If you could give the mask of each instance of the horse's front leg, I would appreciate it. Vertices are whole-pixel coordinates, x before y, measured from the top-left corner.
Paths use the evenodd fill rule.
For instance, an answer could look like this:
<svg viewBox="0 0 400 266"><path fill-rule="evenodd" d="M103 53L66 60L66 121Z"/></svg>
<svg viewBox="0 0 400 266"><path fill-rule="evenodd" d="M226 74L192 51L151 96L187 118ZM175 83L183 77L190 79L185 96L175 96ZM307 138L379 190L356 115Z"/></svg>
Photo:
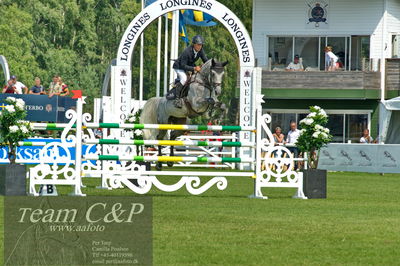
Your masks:
<svg viewBox="0 0 400 266"><path fill-rule="evenodd" d="M172 131L170 135L170 140L175 140L177 136L175 136L174 132L176 131ZM174 146L171 145L170 148L170 156L174 156ZM167 166L170 167L172 167L174 164L174 162L167 162Z"/></svg>
<svg viewBox="0 0 400 266"><path fill-rule="evenodd" d="M158 162L157 160L156 165L156 170L161 171L162 169L162 162ZM158 147L158 156L162 156L162 147L160 144Z"/></svg>
<svg viewBox="0 0 400 266"><path fill-rule="evenodd" d="M160 140L164 139L164 137L166 133L166 131L162 131L162 130L158 132L157 137L157 138L155 139ZM158 162L157 160L155 168L159 171L162 170L162 162ZM162 156L162 146L160 145L158 145L158 156Z"/></svg>
<svg viewBox="0 0 400 266"><path fill-rule="evenodd" d="M174 156L174 146L170 146L170 156ZM172 167L174 164L174 162L167 162L167 166L170 167Z"/></svg>
<svg viewBox="0 0 400 266"><path fill-rule="evenodd" d="M178 136L183 135L183 133L186 131L175 130L171 132L170 136L170 140L175 140ZM174 146L171 146L170 149L170 156L174 156ZM166 164L170 167L172 167L174 164L174 162L169 162Z"/></svg>

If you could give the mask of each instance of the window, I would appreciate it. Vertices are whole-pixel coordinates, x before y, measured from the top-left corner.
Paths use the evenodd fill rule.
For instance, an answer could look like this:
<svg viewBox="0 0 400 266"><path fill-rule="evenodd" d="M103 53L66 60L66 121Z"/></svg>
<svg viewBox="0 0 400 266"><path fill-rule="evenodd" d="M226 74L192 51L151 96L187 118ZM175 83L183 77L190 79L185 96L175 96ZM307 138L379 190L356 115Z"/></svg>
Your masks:
<svg viewBox="0 0 400 266"><path fill-rule="evenodd" d="M317 37L295 37L295 55L300 55L298 56L302 59L302 63L305 69L308 68L318 68L318 64L319 38Z"/></svg>
<svg viewBox="0 0 400 266"><path fill-rule="evenodd" d="M353 143L358 143L364 129L368 128L368 115L366 114L356 114L354 115L346 115L346 139L347 141L351 141Z"/></svg>
<svg viewBox="0 0 400 266"><path fill-rule="evenodd" d="M293 38L291 37L272 37L270 38L269 39L269 57L271 61L271 67L272 69L276 68L280 68L283 69L292 61L293 45Z"/></svg>
<svg viewBox="0 0 400 266"><path fill-rule="evenodd" d="M286 138L287 133L290 129L290 124L292 121L297 122L296 114L294 113L273 113L271 114L272 118L271 125L271 129L272 133L274 133L276 127L280 127L282 130L282 132L285 136Z"/></svg>
<svg viewBox="0 0 400 266"><path fill-rule="evenodd" d="M351 70L361 70L363 71L368 70L372 70L372 65L371 67L369 58L370 52L370 36L352 36L351 39L351 57L350 55L351 63Z"/></svg>
<svg viewBox="0 0 400 266"><path fill-rule="evenodd" d="M356 110L341 111L339 110L326 110L329 116L329 121L327 125L333 137L332 142L337 143L348 143L346 142L358 143L364 128L369 128L370 115L370 111ZM270 114L272 119L270 127L273 134L276 127L280 126L285 137L290 129L290 122L294 120L297 124L308 115L307 110L286 110L274 109L272 110L263 110Z"/></svg>
<svg viewBox="0 0 400 266"><path fill-rule="evenodd" d="M325 55L324 50L325 46L332 46L334 54L339 58L338 63L341 70L371 70L369 61L370 36L268 36L268 63L270 70L284 70L289 63L293 60L295 55L299 55L305 69L310 71L321 70L325 70Z"/></svg>
<svg viewBox="0 0 400 266"><path fill-rule="evenodd" d="M329 120L327 126L330 130L330 134L333 136L332 141L332 142L337 143L343 143L345 142L344 133L344 114L329 114Z"/></svg>

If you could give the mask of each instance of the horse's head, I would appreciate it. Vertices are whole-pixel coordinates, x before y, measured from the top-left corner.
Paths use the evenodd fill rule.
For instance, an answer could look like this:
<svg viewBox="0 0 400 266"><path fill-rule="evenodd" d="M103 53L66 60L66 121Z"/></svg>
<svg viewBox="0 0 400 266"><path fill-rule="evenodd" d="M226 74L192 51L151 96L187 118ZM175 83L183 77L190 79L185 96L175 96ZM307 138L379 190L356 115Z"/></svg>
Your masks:
<svg viewBox="0 0 400 266"><path fill-rule="evenodd" d="M228 61L222 62L215 61L214 59L211 59L210 78L210 84L215 92L216 96L219 96L221 93L221 86L224 73L224 68L228 63Z"/></svg>
<svg viewBox="0 0 400 266"><path fill-rule="evenodd" d="M215 107L219 107L221 103L219 102L217 98L221 93L221 89L222 81L224 73L224 68L229 62L219 62L213 59L210 59L203 65L198 75L194 75L194 81L191 85L188 95L187 99L189 100L192 107L195 112L199 113L203 113L210 109Z"/></svg>

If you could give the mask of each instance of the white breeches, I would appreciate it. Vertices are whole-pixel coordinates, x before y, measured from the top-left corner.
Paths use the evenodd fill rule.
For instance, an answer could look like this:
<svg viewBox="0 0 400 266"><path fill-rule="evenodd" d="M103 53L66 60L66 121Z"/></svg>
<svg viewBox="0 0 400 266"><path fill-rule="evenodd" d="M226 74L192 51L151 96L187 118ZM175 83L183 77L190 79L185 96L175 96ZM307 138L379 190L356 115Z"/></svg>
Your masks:
<svg viewBox="0 0 400 266"><path fill-rule="evenodd" d="M185 71L180 69L174 69L174 70L176 73L179 79L181 84L183 85L185 84L187 80L187 76Z"/></svg>

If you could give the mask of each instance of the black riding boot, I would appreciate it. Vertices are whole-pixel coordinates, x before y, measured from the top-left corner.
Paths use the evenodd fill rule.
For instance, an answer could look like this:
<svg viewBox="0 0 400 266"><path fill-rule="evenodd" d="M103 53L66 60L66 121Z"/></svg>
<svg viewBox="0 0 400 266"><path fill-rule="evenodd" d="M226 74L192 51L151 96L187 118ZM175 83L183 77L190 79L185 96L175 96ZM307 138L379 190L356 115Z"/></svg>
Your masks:
<svg viewBox="0 0 400 266"><path fill-rule="evenodd" d="M182 104L181 93L183 86L179 81L175 86L175 92L176 98L174 102L175 107L180 108L182 108Z"/></svg>
<svg viewBox="0 0 400 266"><path fill-rule="evenodd" d="M176 89L175 87L173 88L167 93L166 98L168 100L172 100L176 98Z"/></svg>

